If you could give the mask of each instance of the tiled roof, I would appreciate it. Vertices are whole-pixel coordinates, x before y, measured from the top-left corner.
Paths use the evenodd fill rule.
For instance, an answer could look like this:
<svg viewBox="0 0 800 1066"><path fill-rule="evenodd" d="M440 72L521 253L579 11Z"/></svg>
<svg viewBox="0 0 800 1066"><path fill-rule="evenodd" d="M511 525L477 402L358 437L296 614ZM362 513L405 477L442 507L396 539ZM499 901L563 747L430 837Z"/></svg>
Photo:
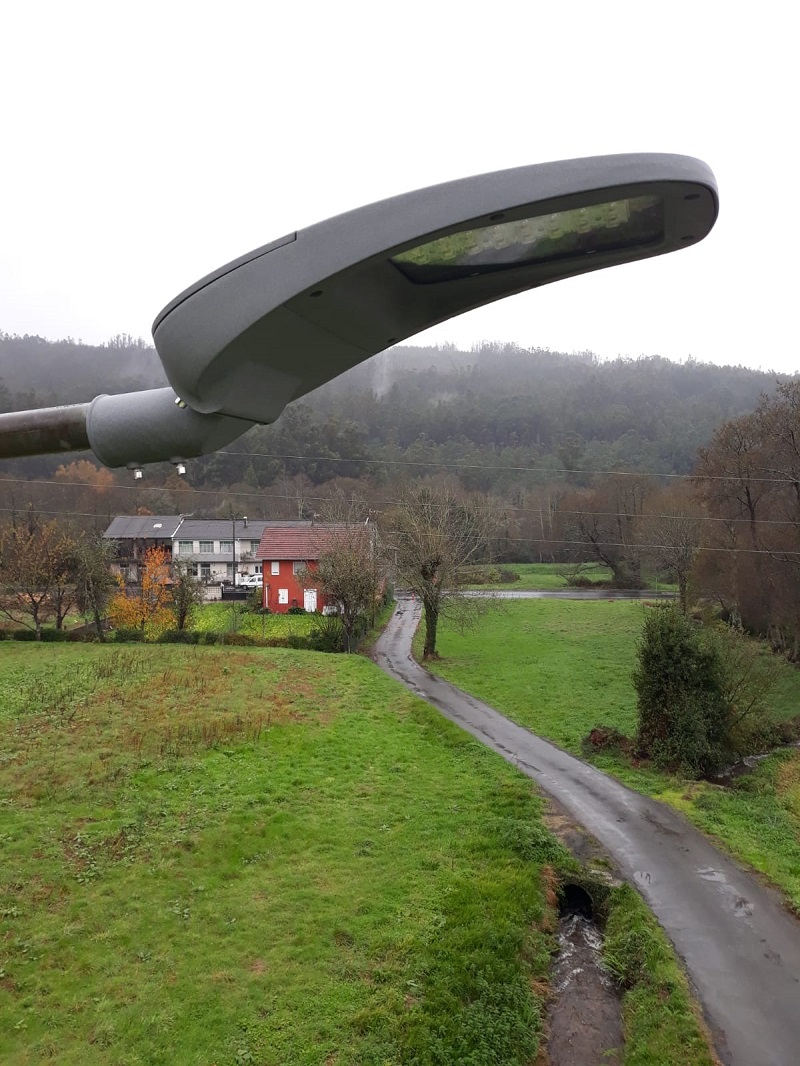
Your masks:
<svg viewBox="0 0 800 1066"><path fill-rule="evenodd" d="M264 531L259 548L256 554L256 559L273 560L314 560L330 548L337 537L349 532L351 528L343 525L327 524L298 523L292 527L286 526L280 528L270 524Z"/></svg>
<svg viewBox="0 0 800 1066"><path fill-rule="evenodd" d="M150 515L146 516L118 516L114 518L103 536L110 539L166 539L171 540L182 521L181 515L159 516Z"/></svg>

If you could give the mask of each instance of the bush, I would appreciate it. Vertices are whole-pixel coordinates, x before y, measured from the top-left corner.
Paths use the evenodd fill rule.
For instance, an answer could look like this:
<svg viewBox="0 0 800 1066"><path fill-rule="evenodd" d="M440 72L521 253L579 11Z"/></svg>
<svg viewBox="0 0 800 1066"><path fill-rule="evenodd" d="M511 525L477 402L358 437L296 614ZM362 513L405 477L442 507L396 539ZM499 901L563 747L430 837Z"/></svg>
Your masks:
<svg viewBox="0 0 800 1066"><path fill-rule="evenodd" d="M132 627L120 627L114 630L113 637L116 642L144 642L145 638L144 632L140 629Z"/></svg>
<svg viewBox="0 0 800 1066"><path fill-rule="evenodd" d="M206 645L215 645L219 642L220 634L213 631L207 631L198 633L199 638L198 643Z"/></svg>
<svg viewBox="0 0 800 1066"><path fill-rule="evenodd" d="M582 748L585 754L589 755L599 752L629 753L631 742L629 737L613 726L600 725L593 728L589 734L582 740Z"/></svg>
<svg viewBox="0 0 800 1066"><path fill-rule="evenodd" d="M307 613L305 608L297 606L289 607L286 613L292 615L303 615Z"/></svg>
<svg viewBox="0 0 800 1066"><path fill-rule="evenodd" d="M287 647L297 650L308 650L310 647L310 638L296 634L290 634L285 638Z"/></svg>
<svg viewBox="0 0 800 1066"><path fill-rule="evenodd" d="M683 615L677 605L670 604L649 609L638 651L638 664L632 675L638 698L638 746L658 767L678 770L696 777L719 770L729 756L728 745L729 712L726 700L722 659L717 645L704 639L701 628Z"/></svg>
<svg viewBox="0 0 800 1066"><path fill-rule="evenodd" d="M198 644L201 634L195 631L174 629L176 630L166 630L159 634L156 642L162 644Z"/></svg>
<svg viewBox="0 0 800 1066"><path fill-rule="evenodd" d="M221 635L219 642L229 645L236 646L256 646L256 640L247 634L231 632Z"/></svg>
<svg viewBox="0 0 800 1066"><path fill-rule="evenodd" d="M41 632L41 640L44 642L65 642L69 636L65 630L49 629L43 629Z"/></svg>
<svg viewBox="0 0 800 1066"><path fill-rule="evenodd" d="M13 630L10 634L10 639L21 641L32 641L36 639L35 631L29 629L23 628L21 629Z"/></svg>
<svg viewBox="0 0 800 1066"><path fill-rule="evenodd" d="M315 622L315 627L308 639L308 645L312 650L331 653L340 653L345 651L345 635L343 626L339 618L331 615L321 615Z"/></svg>

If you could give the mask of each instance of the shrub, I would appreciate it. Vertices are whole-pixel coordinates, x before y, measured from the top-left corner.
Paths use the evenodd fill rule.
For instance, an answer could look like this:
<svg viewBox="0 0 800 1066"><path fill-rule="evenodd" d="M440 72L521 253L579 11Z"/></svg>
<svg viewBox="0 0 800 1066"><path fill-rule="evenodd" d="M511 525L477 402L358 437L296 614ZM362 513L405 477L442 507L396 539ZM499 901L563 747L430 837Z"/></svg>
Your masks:
<svg viewBox="0 0 800 1066"><path fill-rule="evenodd" d="M289 607L286 613L292 615L303 615L307 613L305 608L297 606Z"/></svg>
<svg viewBox="0 0 800 1066"><path fill-rule="evenodd" d="M315 622L315 627L308 638L307 645L313 650L332 653L340 653L345 651L345 631L340 619L331 615L321 615Z"/></svg>
<svg viewBox="0 0 800 1066"><path fill-rule="evenodd" d="M198 642L205 645L215 645L219 643L220 635L216 632L212 631L198 632L199 641Z"/></svg>
<svg viewBox="0 0 800 1066"><path fill-rule="evenodd" d="M723 765L727 755L729 716L726 700L722 659L715 643L705 640L699 627L683 615L677 605L670 604L651 609L647 615L638 650L638 663L632 675L638 698L638 746L658 767L675 769L696 776L712 773Z"/></svg>
<svg viewBox="0 0 800 1066"><path fill-rule="evenodd" d="M144 632L140 629L131 627L120 627L114 630L114 640L117 642L144 642L145 636Z"/></svg>
<svg viewBox="0 0 800 1066"><path fill-rule="evenodd" d="M67 639L67 633L65 630L49 629L43 629L41 633L41 640L44 642L65 642Z"/></svg>
<svg viewBox="0 0 800 1066"><path fill-rule="evenodd" d="M34 630L33 630L23 628L11 631L10 638L11 639L19 641L32 641L36 639L36 635Z"/></svg>
<svg viewBox="0 0 800 1066"><path fill-rule="evenodd" d="M237 646L255 646L256 642L254 638L246 634L233 632L221 635L220 642L228 645Z"/></svg>
<svg viewBox="0 0 800 1066"><path fill-rule="evenodd" d="M615 727L600 725L593 728L589 734L582 740L582 746L584 753L589 755L600 751L626 753L630 750L631 743L630 738Z"/></svg>
<svg viewBox="0 0 800 1066"><path fill-rule="evenodd" d="M309 649L310 645L310 641L307 637L296 634L290 634L286 637L287 647L298 650L303 649Z"/></svg>
<svg viewBox="0 0 800 1066"><path fill-rule="evenodd" d="M169 643L176 644L198 644L201 634L195 631L173 629L161 632L157 638L157 643L165 644Z"/></svg>

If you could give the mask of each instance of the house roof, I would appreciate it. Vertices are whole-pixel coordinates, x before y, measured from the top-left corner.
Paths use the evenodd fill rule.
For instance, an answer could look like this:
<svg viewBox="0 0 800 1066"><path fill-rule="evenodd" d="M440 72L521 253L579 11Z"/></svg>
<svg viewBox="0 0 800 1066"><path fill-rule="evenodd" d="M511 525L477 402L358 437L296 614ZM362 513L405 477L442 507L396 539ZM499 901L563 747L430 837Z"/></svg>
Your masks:
<svg viewBox="0 0 800 1066"><path fill-rule="evenodd" d="M338 536L352 532L352 528L342 524L302 523L281 524L271 523L265 528L255 559L274 560L292 560L301 561L317 559L334 544Z"/></svg>
<svg viewBox="0 0 800 1066"><path fill-rule="evenodd" d="M204 540L229 541L233 539L233 524L231 519L204 520L194 519L186 519L180 528L178 540ZM235 526L236 540L246 540L259 541L265 528L269 523L262 521L256 521L248 520L246 527L242 519L236 519Z"/></svg>
<svg viewBox="0 0 800 1066"><path fill-rule="evenodd" d="M165 516L150 515L146 516L116 516L102 536L111 539L152 539L171 540L183 520L180 515L171 515Z"/></svg>

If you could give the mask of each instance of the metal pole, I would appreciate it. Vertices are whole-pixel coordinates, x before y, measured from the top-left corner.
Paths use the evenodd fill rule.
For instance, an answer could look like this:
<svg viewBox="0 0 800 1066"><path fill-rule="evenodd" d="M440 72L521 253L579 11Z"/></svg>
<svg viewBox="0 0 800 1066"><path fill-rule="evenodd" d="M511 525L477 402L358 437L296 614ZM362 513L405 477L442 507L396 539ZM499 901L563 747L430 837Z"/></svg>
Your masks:
<svg viewBox="0 0 800 1066"><path fill-rule="evenodd" d="M231 513L232 529L232 555L233 561L232 566L233 586L235 591L237 586L236 579L237 570L236 547L235 522L236 520L235 516Z"/></svg>
<svg viewBox="0 0 800 1066"><path fill-rule="evenodd" d="M87 417L89 405L85 403L0 414L0 459L75 451L91 450L87 430Z"/></svg>

